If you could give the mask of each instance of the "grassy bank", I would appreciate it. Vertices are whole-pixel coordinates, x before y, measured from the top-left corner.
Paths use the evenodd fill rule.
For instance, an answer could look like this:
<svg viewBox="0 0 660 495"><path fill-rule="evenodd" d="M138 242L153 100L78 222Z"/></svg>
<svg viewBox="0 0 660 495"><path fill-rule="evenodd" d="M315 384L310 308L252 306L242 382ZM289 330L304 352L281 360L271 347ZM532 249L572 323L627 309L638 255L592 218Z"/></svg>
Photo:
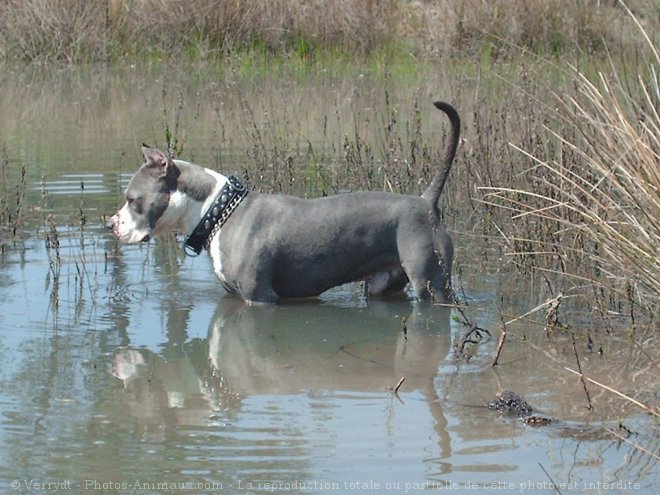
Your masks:
<svg viewBox="0 0 660 495"><path fill-rule="evenodd" d="M257 0L240 2L233 0L5 0L0 6L0 54L5 60L87 62L179 57L195 60L223 59L239 53L255 51L270 55L310 59L327 50L358 56L391 52L425 57L468 56L486 52L502 58L522 48L537 53L563 54L573 52L589 53L600 52L606 47L618 50L628 49L630 24L623 8L616 2L553 0L436 1L404 0ZM630 1L639 18L646 23L657 19L659 9L646 0Z"/></svg>

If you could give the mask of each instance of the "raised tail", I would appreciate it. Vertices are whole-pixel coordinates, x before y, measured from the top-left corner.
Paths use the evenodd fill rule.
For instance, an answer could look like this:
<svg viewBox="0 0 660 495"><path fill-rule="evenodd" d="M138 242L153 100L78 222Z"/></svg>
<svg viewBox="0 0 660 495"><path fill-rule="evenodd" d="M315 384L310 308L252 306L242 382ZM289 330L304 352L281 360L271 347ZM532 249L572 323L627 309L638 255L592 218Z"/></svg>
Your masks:
<svg viewBox="0 0 660 495"><path fill-rule="evenodd" d="M447 102L437 101L433 103L438 109L443 111L448 117L450 122L451 128L449 139L442 161L426 190L423 192L422 197L431 203L437 214L439 207L439 199L447 178L452 166L459 142L460 132L460 117L454 107Z"/></svg>

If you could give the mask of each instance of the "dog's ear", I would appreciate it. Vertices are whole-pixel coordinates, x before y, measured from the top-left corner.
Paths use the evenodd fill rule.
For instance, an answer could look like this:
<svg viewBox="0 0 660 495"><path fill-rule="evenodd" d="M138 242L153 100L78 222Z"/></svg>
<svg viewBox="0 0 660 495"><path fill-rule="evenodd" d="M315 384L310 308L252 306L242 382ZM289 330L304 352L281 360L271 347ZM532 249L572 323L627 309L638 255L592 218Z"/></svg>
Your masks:
<svg viewBox="0 0 660 495"><path fill-rule="evenodd" d="M147 168L153 171L153 176L160 177L167 175L167 171L168 167L171 163L166 154L156 148L143 144L142 149L143 154L146 160L146 164Z"/></svg>

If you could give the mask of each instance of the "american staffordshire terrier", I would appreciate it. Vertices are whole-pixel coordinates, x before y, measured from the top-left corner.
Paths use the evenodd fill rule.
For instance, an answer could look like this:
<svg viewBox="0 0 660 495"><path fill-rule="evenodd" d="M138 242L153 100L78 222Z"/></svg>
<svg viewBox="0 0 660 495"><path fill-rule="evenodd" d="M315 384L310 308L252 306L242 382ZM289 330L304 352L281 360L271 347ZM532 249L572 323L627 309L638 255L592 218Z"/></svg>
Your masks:
<svg viewBox="0 0 660 495"><path fill-rule="evenodd" d="M188 162L171 158L159 150L145 145L142 150L146 160L131 179L125 193L126 203L106 224L120 242L137 243L173 231L187 234L184 247L189 254L199 254L204 248L209 251L215 272L227 290L242 297L245 301L273 303L282 299L314 297L333 287L349 282L364 281L370 295L402 291L409 282L418 299L452 303L451 274L453 247L451 239L441 223L438 202L457 150L460 131L460 119L455 109L446 102L434 102L449 117L451 131L443 159L421 197L383 192L362 191L312 199L248 191L240 180Z"/></svg>

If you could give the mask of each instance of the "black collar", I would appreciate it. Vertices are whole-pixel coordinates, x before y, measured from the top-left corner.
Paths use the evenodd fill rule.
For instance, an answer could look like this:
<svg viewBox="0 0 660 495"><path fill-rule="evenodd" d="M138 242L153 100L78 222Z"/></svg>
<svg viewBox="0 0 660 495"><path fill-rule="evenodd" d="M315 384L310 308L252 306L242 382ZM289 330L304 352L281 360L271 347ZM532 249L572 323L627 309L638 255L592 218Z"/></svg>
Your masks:
<svg viewBox="0 0 660 495"><path fill-rule="evenodd" d="M193 231L186 239L183 246L184 250L188 256L198 256L204 248L208 248L213 237L225 222L241 201L248 193L246 186L240 180L233 176L229 176L228 180L216 197L214 201Z"/></svg>

